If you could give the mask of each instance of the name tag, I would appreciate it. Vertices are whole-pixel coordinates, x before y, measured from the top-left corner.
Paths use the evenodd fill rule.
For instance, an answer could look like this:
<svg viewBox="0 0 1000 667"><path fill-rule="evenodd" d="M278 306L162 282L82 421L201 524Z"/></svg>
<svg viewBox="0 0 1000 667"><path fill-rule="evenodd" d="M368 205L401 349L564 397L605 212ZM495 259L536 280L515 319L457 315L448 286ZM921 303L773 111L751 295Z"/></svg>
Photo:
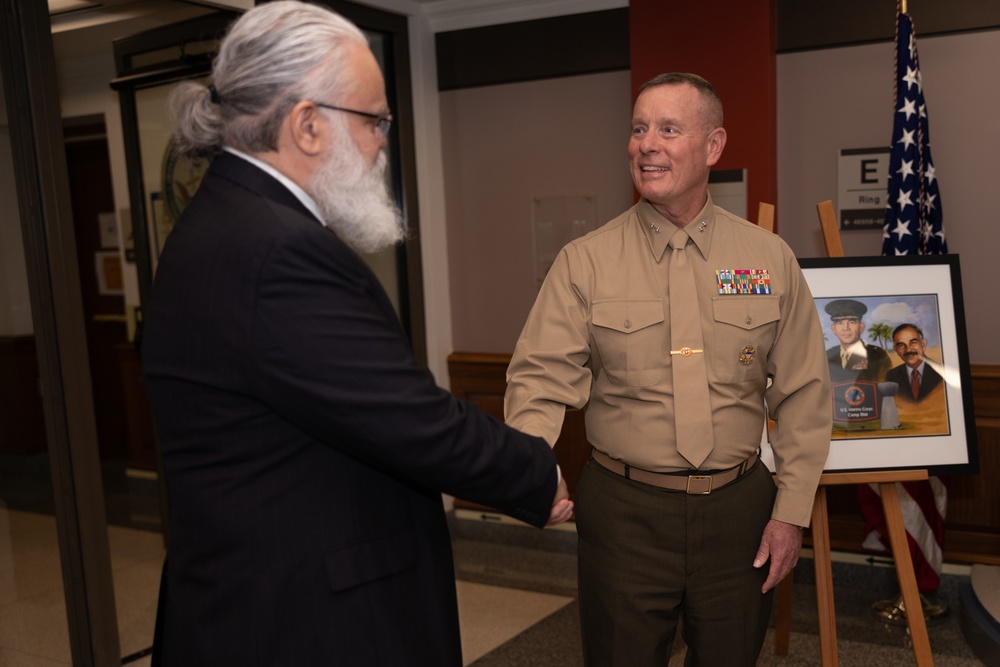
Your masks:
<svg viewBox="0 0 1000 667"><path fill-rule="evenodd" d="M771 294L770 277L767 269L717 269L716 273L718 282L718 293L739 295L756 294L766 295Z"/></svg>

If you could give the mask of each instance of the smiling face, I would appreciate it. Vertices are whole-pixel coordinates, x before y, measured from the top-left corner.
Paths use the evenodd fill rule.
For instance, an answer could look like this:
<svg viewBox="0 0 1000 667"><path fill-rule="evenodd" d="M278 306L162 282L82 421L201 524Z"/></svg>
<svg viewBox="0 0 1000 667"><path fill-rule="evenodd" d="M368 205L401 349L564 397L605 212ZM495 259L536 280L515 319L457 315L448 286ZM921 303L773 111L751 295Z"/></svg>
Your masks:
<svg viewBox="0 0 1000 667"><path fill-rule="evenodd" d="M908 367L916 368L923 362L926 349L926 341L919 332L912 328L908 327L900 330L894 335L894 348L897 354Z"/></svg>
<svg viewBox="0 0 1000 667"><path fill-rule="evenodd" d="M691 221L705 204L710 167L718 161L726 141L725 129L714 126L711 110L701 92L689 83L656 85L643 91L636 100L628 149L631 175L636 188L659 212L676 225L682 226Z"/></svg>

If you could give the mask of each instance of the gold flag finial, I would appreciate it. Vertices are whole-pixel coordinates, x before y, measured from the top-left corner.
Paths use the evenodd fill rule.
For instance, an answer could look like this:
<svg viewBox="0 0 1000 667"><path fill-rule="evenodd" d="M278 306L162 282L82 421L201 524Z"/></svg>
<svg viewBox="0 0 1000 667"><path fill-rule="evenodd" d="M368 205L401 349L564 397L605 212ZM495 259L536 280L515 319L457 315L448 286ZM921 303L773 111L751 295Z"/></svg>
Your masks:
<svg viewBox="0 0 1000 667"><path fill-rule="evenodd" d="M907 0L901 0L901 13L906 14L907 12Z"/></svg>

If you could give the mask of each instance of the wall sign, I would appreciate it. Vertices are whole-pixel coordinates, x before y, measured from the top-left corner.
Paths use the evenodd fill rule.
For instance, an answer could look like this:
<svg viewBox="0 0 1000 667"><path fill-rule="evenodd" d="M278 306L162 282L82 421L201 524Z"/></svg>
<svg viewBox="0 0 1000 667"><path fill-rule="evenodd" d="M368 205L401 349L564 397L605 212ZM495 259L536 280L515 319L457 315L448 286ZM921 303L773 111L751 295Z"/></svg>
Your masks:
<svg viewBox="0 0 1000 667"><path fill-rule="evenodd" d="M888 196L888 171L890 148L844 149L840 151L838 166L838 216L839 226L841 230L862 229L881 229L885 221L885 212Z"/></svg>

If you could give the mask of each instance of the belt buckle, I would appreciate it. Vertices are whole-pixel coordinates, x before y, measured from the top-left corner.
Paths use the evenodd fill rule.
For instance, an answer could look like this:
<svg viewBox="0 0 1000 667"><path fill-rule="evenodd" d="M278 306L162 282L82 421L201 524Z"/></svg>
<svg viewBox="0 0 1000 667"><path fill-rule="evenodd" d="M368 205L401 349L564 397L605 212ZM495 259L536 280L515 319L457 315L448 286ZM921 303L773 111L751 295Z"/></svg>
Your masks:
<svg viewBox="0 0 1000 667"><path fill-rule="evenodd" d="M692 495L709 495L712 491L712 476L708 475L691 475L687 477L687 484L686 493ZM696 482L694 490L692 487L692 481ZM705 485L703 486L699 487L699 485Z"/></svg>

